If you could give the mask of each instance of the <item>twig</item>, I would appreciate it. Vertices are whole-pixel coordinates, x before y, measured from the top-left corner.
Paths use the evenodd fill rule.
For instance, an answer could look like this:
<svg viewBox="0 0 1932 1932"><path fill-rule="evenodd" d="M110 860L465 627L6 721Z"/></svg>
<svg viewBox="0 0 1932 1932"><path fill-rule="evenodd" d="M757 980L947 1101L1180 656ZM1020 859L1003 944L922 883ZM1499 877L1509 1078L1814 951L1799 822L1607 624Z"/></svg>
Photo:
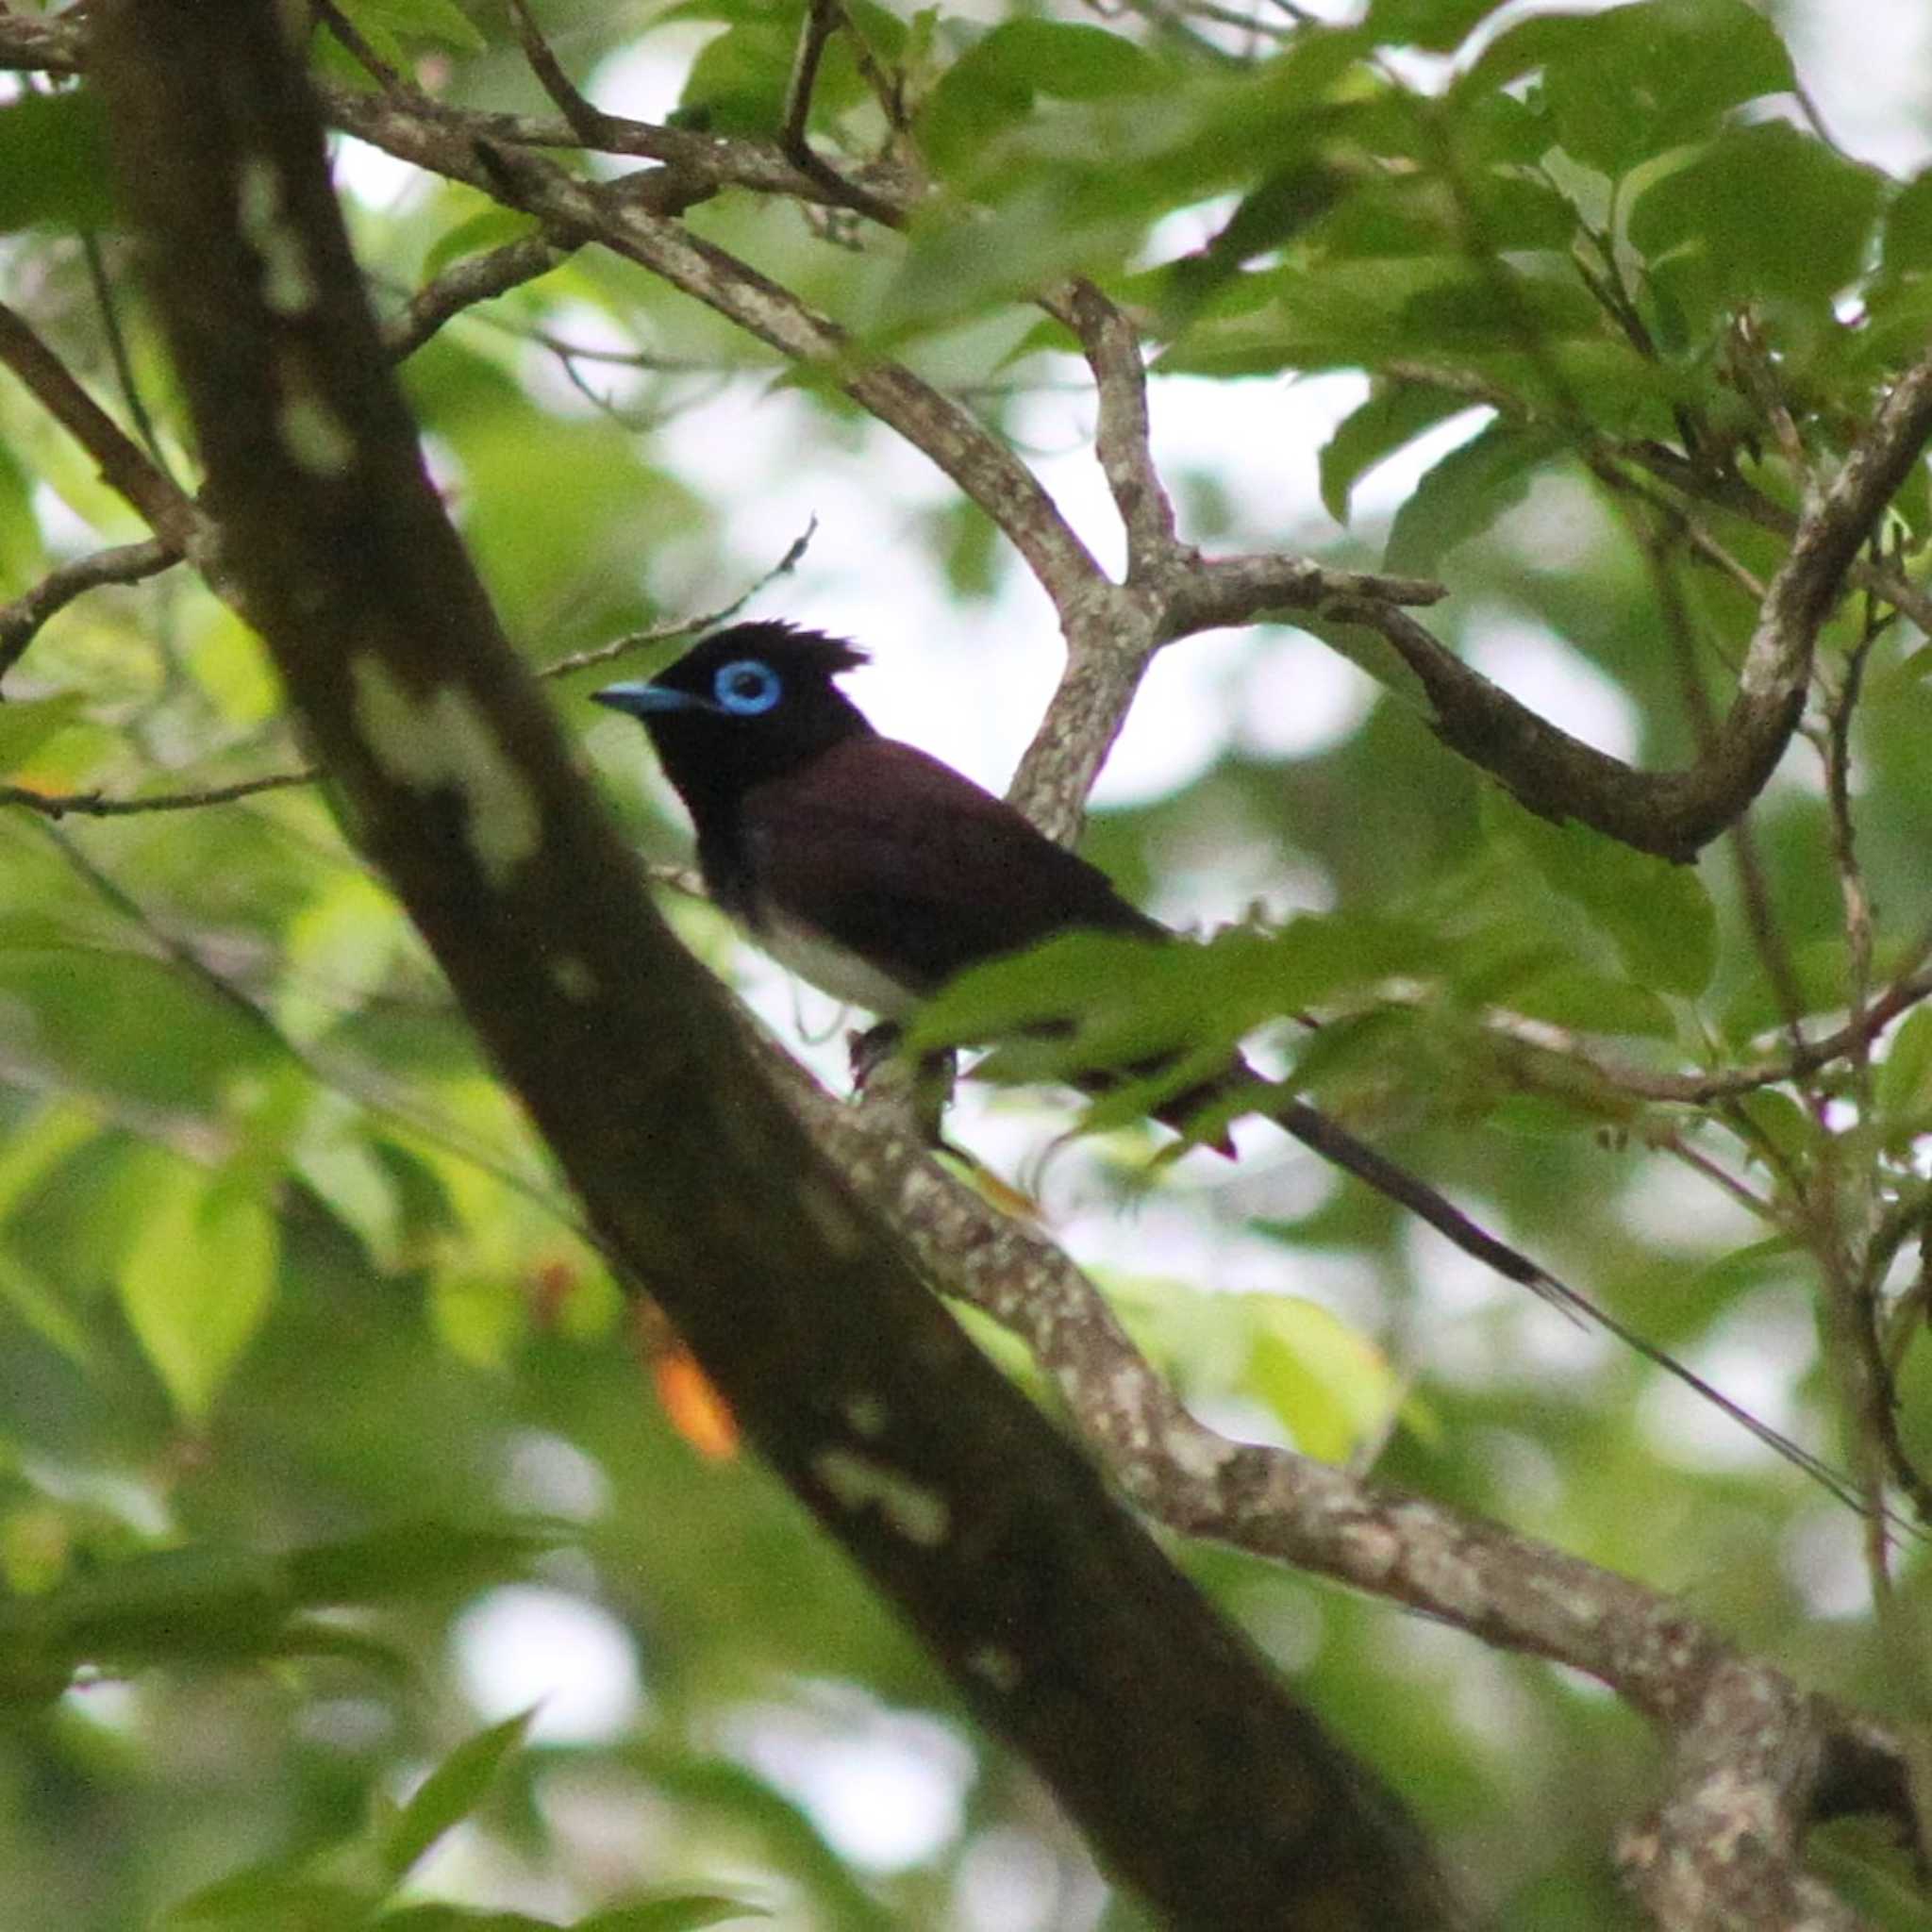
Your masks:
<svg viewBox="0 0 1932 1932"><path fill-rule="evenodd" d="M412 295L405 310L383 325L384 345L396 360L408 358L457 314L545 275L564 258L568 251L542 233L533 233L451 265Z"/></svg>
<svg viewBox="0 0 1932 1932"><path fill-rule="evenodd" d="M1784 1055L1753 1067L1705 1074L1659 1072L1609 1059L1574 1030L1499 1008L1487 1009L1480 1022L1485 1028L1516 1046L1553 1058L1620 1097L1696 1107L1802 1079L1874 1041L1901 1015L1932 996L1932 973L1922 964L1930 946L1921 944L1888 988L1874 998L1858 1018ZM1399 1005L1416 1005L1416 1000L1384 995Z"/></svg>
<svg viewBox="0 0 1932 1932"><path fill-rule="evenodd" d="M562 67L532 16L525 0L509 0L511 20L527 64L574 133L587 149L603 149L621 129L623 123L600 110L576 87Z"/></svg>
<svg viewBox="0 0 1932 1932"><path fill-rule="evenodd" d="M903 226L904 215L895 205L839 173L816 152L809 141L808 128L820 65L832 35L847 24L837 0L808 0L788 84L779 144L790 159L834 201L887 226Z"/></svg>
<svg viewBox="0 0 1932 1932"><path fill-rule="evenodd" d="M180 559L175 550L157 537L137 543L102 550L58 566L19 597L0 608L0 678L19 662L47 621L86 591L103 585L133 583L165 571Z"/></svg>
<svg viewBox="0 0 1932 1932"><path fill-rule="evenodd" d="M1098 406L1095 450L1127 537L1128 581L1131 585L1172 557L1175 544L1175 515L1152 455L1145 375L1139 337L1120 309L1093 284L1084 279L1074 283L1068 307L1093 378Z"/></svg>
<svg viewBox="0 0 1932 1932"><path fill-rule="evenodd" d="M62 794L41 793L13 784L0 785L0 806L21 807L53 822L67 816L104 818L197 809L237 802L261 793L312 784L323 774L314 768L266 774L202 790L140 796L113 796L95 791Z"/></svg>
<svg viewBox="0 0 1932 1932"><path fill-rule="evenodd" d="M553 661L541 669L537 675L552 679L610 662L633 652L711 630L728 622L751 600L776 580L791 574L805 556L819 525L815 515L776 563L750 584L728 604L711 612L625 636Z"/></svg>
<svg viewBox="0 0 1932 1932"><path fill-rule="evenodd" d="M198 549L206 558L211 548L212 530L190 497L169 479L85 391L45 342L15 310L0 303L0 360L86 450L98 465L104 480L144 516L161 540L181 556Z"/></svg>
<svg viewBox="0 0 1932 1932"><path fill-rule="evenodd" d="M314 13L355 61L387 92L406 99L420 94L409 80L380 56L354 24L332 0L309 0Z"/></svg>
<svg viewBox="0 0 1932 1932"><path fill-rule="evenodd" d="M91 230L81 237L83 257L123 402L144 448L158 470L175 481L135 375L111 284L107 276L99 236Z"/></svg>
<svg viewBox="0 0 1932 1932"><path fill-rule="evenodd" d="M1839 876L1845 921L1850 1019L1855 1025L1862 1016L1871 998L1874 937L1873 908L1857 856L1850 791L1850 727L1877 631L1870 629L1846 657L1840 687L1827 705L1822 749L1834 869ZM1870 1118L1873 1107L1869 1036L1861 1034L1850 1056L1862 1116Z"/></svg>
<svg viewBox="0 0 1932 1932"><path fill-rule="evenodd" d="M1719 1162L1693 1146L1679 1132L1672 1132L1651 1138L1651 1144L1668 1153L1717 1188L1756 1218L1774 1225L1782 1225L1781 1219L1773 1204L1757 1194Z"/></svg>

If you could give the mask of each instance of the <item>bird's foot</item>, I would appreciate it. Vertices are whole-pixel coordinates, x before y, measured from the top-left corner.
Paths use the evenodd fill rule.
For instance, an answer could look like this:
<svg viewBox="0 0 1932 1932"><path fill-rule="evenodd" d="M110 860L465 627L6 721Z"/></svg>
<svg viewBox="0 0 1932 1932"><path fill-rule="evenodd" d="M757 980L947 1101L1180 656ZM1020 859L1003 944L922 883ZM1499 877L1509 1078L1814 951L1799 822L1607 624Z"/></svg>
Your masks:
<svg viewBox="0 0 1932 1932"><path fill-rule="evenodd" d="M892 1021L882 1021L866 1029L849 1031L846 1037L849 1067L856 1093L862 1095L874 1074L895 1052L902 1035L900 1026Z"/></svg>
<svg viewBox="0 0 1932 1932"><path fill-rule="evenodd" d="M913 1068L893 1065L902 1036L896 1024L884 1021L864 1031L855 1031L847 1035L848 1058L857 1098L865 1098L878 1091L902 1097L929 1145L943 1150L942 1116L951 1098L956 1071L956 1056L948 1049L924 1054Z"/></svg>

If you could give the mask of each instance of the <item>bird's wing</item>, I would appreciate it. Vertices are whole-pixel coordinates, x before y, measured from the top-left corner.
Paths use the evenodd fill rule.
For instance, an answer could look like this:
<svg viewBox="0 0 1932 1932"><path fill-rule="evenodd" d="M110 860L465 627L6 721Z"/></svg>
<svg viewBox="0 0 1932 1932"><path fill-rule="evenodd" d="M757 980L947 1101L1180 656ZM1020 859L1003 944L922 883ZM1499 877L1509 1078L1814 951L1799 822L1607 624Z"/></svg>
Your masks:
<svg viewBox="0 0 1932 1932"><path fill-rule="evenodd" d="M1026 947L1063 931L1088 928L1161 938L1165 929L1123 900L1103 873L1042 836L1016 810L922 751L895 741L868 736L846 741L783 780L752 788L742 798L741 824L753 886L752 921L774 917L817 929L914 992L927 992L965 966Z"/></svg>

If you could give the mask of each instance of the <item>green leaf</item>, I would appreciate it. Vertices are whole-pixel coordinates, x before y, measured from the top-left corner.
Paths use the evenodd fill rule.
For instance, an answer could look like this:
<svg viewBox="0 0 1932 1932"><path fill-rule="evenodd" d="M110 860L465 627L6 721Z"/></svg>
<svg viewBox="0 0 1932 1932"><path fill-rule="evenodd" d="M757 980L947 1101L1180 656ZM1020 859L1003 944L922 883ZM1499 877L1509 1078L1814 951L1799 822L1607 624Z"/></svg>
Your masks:
<svg viewBox="0 0 1932 1932"><path fill-rule="evenodd" d="M276 1558L246 1551L193 1546L140 1553L81 1575L39 1597L0 1602L1 1628L9 1643L23 1633L75 1659L124 1668L154 1662L224 1661L270 1654L279 1642L290 1607L285 1576Z"/></svg>
<svg viewBox="0 0 1932 1932"><path fill-rule="evenodd" d="M1567 965L1531 977L1508 991L1506 1002L1514 1012L1578 1032L1647 1037L1669 1041L1676 1039L1679 1031L1672 1008L1649 988Z"/></svg>
<svg viewBox="0 0 1932 1932"><path fill-rule="evenodd" d="M1472 29L1505 4L1505 0L1372 0L1364 25L1379 44L1406 45L1441 53L1450 52L1461 44Z"/></svg>
<svg viewBox="0 0 1932 1932"><path fill-rule="evenodd" d="M1338 523L1348 523L1353 489L1361 476L1399 449L1445 420L1471 408L1467 398L1419 384L1396 383L1378 387L1370 398L1341 423L1320 454L1320 485L1324 504Z"/></svg>
<svg viewBox="0 0 1932 1932"><path fill-rule="evenodd" d="M20 1123L0 1145L0 1220L8 1215L67 1159L100 1132L100 1122L93 1110L78 1101L65 1100L48 1103L30 1120Z"/></svg>
<svg viewBox="0 0 1932 1932"><path fill-rule="evenodd" d="M1758 96L1789 91L1795 83L1790 59L1774 25L1743 0L1644 0L1591 15L1538 15L1499 35L1453 91L1458 98L1480 97L1540 71L1542 105L1554 139L1572 158L1614 177L1669 147L1693 142L1712 132L1728 109Z"/></svg>
<svg viewBox="0 0 1932 1932"><path fill-rule="evenodd" d="M59 1289L23 1262L6 1247L0 1245L0 1304L6 1304L29 1330L81 1366L88 1366L94 1357L93 1346Z"/></svg>
<svg viewBox="0 0 1932 1932"><path fill-rule="evenodd" d="M88 702L81 692L71 691L38 700L16 700L0 705L0 774L11 775L27 763L54 735L81 720Z"/></svg>
<svg viewBox="0 0 1932 1932"><path fill-rule="evenodd" d="M41 942L16 936L10 945L0 945L0 995L31 1017L37 1052L59 1067L76 1089L137 1104L193 1109L220 1107L235 1076L288 1063L261 1030L167 961L76 945Z"/></svg>
<svg viewBox="0 0 1932 1932"><path fill-rule="evenodd" d="M425 278L433 278L455 262L489 252L540 231L541 225L536 218L493 205L444 230L425 256L422 272Z"/></svg>
<svg viewBox="0 0 1932 1932"><path fill-rule="evenodd" d="M1266 373L1280 369L1371 368L1387 358L1440 359L1481 371L1499 356L1498 341L1514 345L1527 330L1543 345L1602 340L1601 316L1585 291L1570 278L1495 268L1484 273L1460 255L1431 255L1297 262L1233 278L1158 360L1162 371L1228 375ZM1523 386L1533 400L1543 388L1540 378Z"/></svg>
<svg viewBox="0 0 1932 1932"><path fill-rule="evenodd" d="M797 37L798 8L786 8L785 17L766 16L737 22L704 46L688 71L679 102L679 125L692 125L719 134L756 137L772 135L781 125Z"/></svg>
<svg viewBox="0 0 1932 1932"><path fill-rule="evenodd" d="M1932 268L1932 169L1926 169L1912 178L1893 198L1886 215L1881 260L1883 274L1889 277L1920 273Z"/></svg>
<svg viewBox="0 0 1932 1932"><path fill-rule="evenodd" d="M506 1760L522 1746L535 1713L533 1707L475 1734L456 1748L427 1778L391 1822L379 1850L384 1867L393 1878L400 1879L438 1840L478 1807Z"/></svg>
<svg viewBox="0 0 1932 1932"><path fill-rule="evenodd" d="M571 1932L701 1932L706 1928L743 1919L768 1919L774 1915L764 1907L717 1894L680 1894L642 1900L606 1908L576 1922Z"/></svg>
<svg viewBox="0 0 1932 1932"><path fill-rule="evenodd" d="M1714 907L1694 870L1640 853L1573 821L1559 826L1530 813L1498 791L1487 791L1483 798L1484 817L1496 835L1508 838L1531 858L1548 887L1584 909L1596 926L1613 941L1638 988L1694 997L1707 985L1716 962L1717 931Z"/></svg>
<svg viewBox="0 0 1932 1932"><path fill-rule="evenodd" d="M62 92L52 95L31 93L0 108L0 233L39 225L87 231L106 226L113 217L103 109L97 93L89 90Z"/></svg>
<svg viewBox="0 0 1932 1932"><path fill-rule="evenodd" d="M1886 1125L1914 1133L1932 1114L1932 1008L1922 1007L1907 1017L1889 1043L1877 1074L1877 1104Z"/></svg>
<svg viewBox="0 0 1932 1932"><path fill-rule="evenodd" d="M1139 219L1119 212L1090 216L1071 201L1065 183L1046 178L1008 195L990 217L951 205L936 205L913 218L898 270L880 297L875 325L886 341L900 330L933 327L969 317L1069 275L1085 272L1106 278L1137 242L1142 229Z"/></svg>
<svg viewBox="0 0 1932 1932"><path fill-rule="evenodd" d="M1285 1424L1303 1453L1332 1463L1344 1463L1361 1443L1381 1434L1403 1400L1403 1383L1375 1343L1320 1305L1296 1296L1243 1295L1253 1327L1244 1383Z"/></svg>
<svg viewBox="0 0 1932 1932"><path fill-rule="evenodd" d="M1276 251L1330 210L1345 190L1344 178L1324 157L1296 158L1266 175L1242 199L1205 249L1181 257L1167 266L1168 289L1162 306L1168 333L1251 259Z"/></svg>
<svg viewBox="0 0 1932 1932"><path fill-rule="evenodd" d="M371 1923L367 1932L559 1932L555 1920L540 1920L520 1912L471 1907L438 1902L409 1905L383 1912Z"/></svg>
<svg viewBox="0 0 1932 1932"><path fill-rule="evenodd" d="M1780 122L1725 130L1690 160L1645 190L1630 209L1629 239L1650 260L1654 278L1692 325L1731 305L1779 300L1822 308L1861 272L1880 201L1882 179L1876 171L1838 156L1819 140Z"/></svg>
<svg viewBox="0 0 1932 1932"><path fill-rule="evenodd" d="M1734 1103L1735 1110L1748 1121L1757 1138L1747 1141L1755 1159L1770 1167L1773 1156L1803 1172L1808 1168L1818 1150L1822 1129L1806 1108L1790 1096L1767 1089L1739 1096ZM1760 1153L1759 1142L1769 1151Z"/></svg>
<svg viewBox="0 0 1932 1932"><path fill-rule="evenodd" d="M1556 428L1498 419L1434 465L1395 517L1387 545L1385 567L1393 573L1432 575L1450 550L1481 533L1525 497L1538 470L1566 448L1565 437Z"/></svg>
<svg viewBox="0 0 1932 1932"><path fill-rule="evenodd" d="M282 1558L289 1575L291 1599L307 1605L371 1604L411 1594L426 1587L444 1589L466 1582L497 1581L525 1573L537 1557L569 1540L572 1531L535 1521L480 1527L419 1517L359 1537L295 1549Z"/></svg>
<svg viewBox="0 0 1932 1932"><path fill-rule="evenodd" d="M35 480L10 448L0 441L0 602L8 598L16 588L24 586L43 568L44 550L33 501Z"/></svg>
<svg viewBox="0 0 1932 1932"><path fill-rule="evenodd" d="M489 42L454 0L338 0L343 11L364 34L393 46L397 41L425 42L469 53L487 53Z"/></svg>
<svg viewBox="0 0 1932 1932"><path fill-rule="evenodd" d="M1030 1026L1065 1021L1091 992L1106 987L1120 989L1141 981L1151 959L1164 949L1158 941L1080 931L971 970L953 981L924 1007L908 1031L908 1045L914 1052L997 1039Z"/></svg>
<svg viewBox="0 0 1932 1932"><path fill-rule="evenodd" d="M1243 1035L1265 1022L1321 1004L1340 991L1396 974L1428 972L1440 962L1441 944L1431 934L1398 922L1356 915L1304 915L1271 934L1235 927L1202 944L1078 931L962 974L926 1003L907 1029L908 1051L986 1041L1052 1027L1006 1049L986 1070L991 1077L1039 1079L1079 1069L1120 1070L1158 1056L1202 1057L1204 1073ZM1179 1063L1146 1074L1148 1093L1174 1091L1190 1082ZM1111 1119L1118 1110L1108 1103L1099 1117Z"/></svg>
<svg viewBox="0 0 1932 1932"><path fill-rule="evenodd" d="M918 123L922 151L940 175L957 179L1000 130L1026 119L1040 96L1067 101L1093 100L1150 91L1161 84L1162 65L1134 42L1096 25L1019 18L998 25L943 74L921 110Z"/></svg>
<svg viewBox="0 0 1932 1932"><path fill-rule="evenodd" d="M131 1251L120 1269L116 1289L136 1339L184 1418L204 1421L220 1389L269 1311L276 1266L277 1232L274 1216L257 1195L223 1182L184 1162L172 1161L158 1189L158 1200L141 1224Z"/></svg>
<svg viewBox="0 0 1932 1932"><path fill-rule="evenodd" d="M251 1932L358 1932L375 1901L355 1887L306 1876L306 1860L265 1863L225 1877L180 1901L166 1912L164 1922L168 1925L240 1927Z"/></svg>

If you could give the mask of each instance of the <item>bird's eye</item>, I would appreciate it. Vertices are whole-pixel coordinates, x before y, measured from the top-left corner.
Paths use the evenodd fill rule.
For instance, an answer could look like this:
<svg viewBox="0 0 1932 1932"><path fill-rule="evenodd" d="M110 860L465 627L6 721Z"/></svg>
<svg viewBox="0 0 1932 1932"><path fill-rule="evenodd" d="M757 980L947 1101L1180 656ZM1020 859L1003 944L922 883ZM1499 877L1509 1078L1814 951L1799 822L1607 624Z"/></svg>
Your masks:
<svg viewBox="0 0 1932 1932"><path fill-rule="evenodd" d="M716 700L725 710L741 716L752 716L770 709L778 700L782 688L779 676L769 665L758 660L747 659L727 663L717 672L713 687Z"/></svg>

